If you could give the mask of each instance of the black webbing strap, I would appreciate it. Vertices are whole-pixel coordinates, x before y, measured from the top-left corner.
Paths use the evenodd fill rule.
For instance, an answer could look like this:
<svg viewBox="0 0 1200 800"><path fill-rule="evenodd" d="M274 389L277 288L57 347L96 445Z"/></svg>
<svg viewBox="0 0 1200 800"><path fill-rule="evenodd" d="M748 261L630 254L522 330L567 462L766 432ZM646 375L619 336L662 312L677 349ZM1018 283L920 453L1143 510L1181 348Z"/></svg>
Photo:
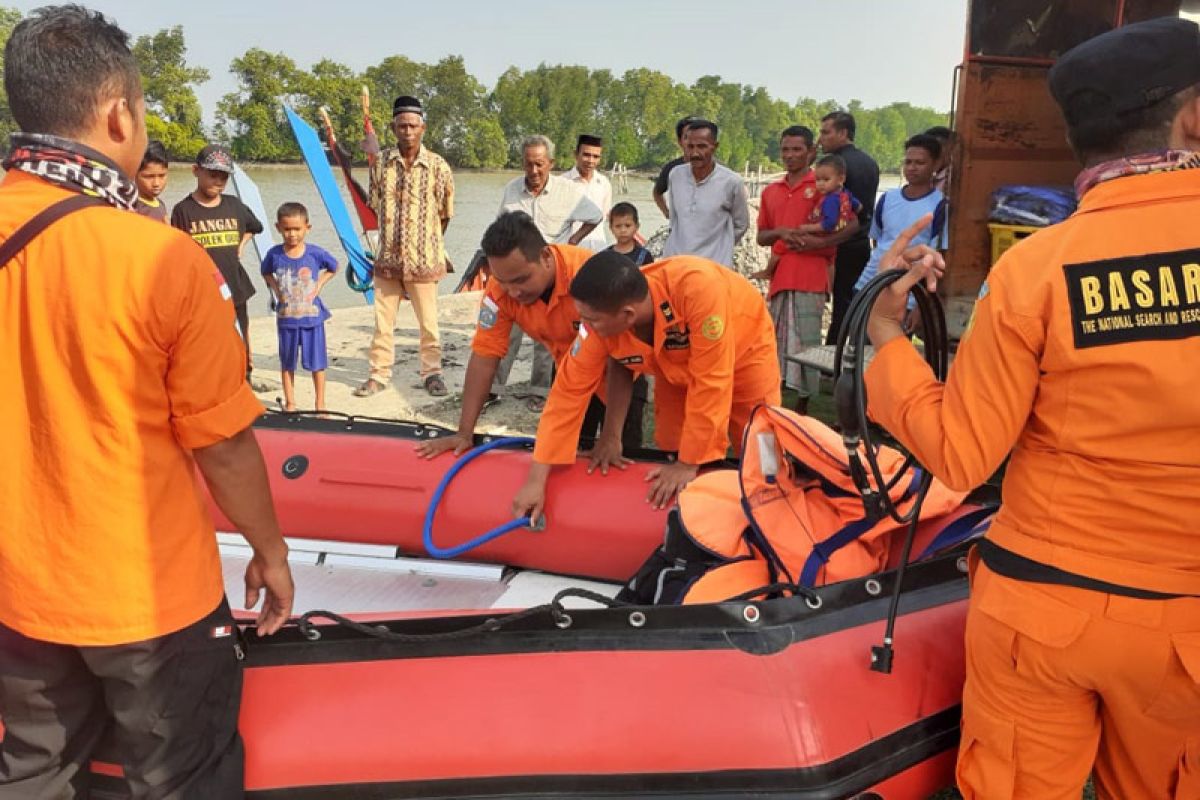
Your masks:
<svg viewBox="0 0 1200 800"><path fill-rule="evenodd" d="M56 221L69 214L87 207L99 205L107 205L105 201L97 197L87 195L77 194L49 206L19 228L7 239L0 244L0 269L4 268L29 242Z"/></svg>

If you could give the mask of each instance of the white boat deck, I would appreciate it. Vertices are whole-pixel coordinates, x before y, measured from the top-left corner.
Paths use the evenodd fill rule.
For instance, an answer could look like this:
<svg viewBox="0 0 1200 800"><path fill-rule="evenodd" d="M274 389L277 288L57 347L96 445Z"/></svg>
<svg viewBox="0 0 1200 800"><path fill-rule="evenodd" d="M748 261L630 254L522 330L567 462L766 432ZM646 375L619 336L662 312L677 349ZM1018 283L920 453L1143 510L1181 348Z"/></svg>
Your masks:
<svg viewBox="0 0 1200 800"><path fill-rule="evenodd" d="M396 547L288 538L289 556L296 588L294 614L318 609L343 614L441 610L518 609L549 602L557 592L570 587L584 588L611 597L619 591L620 585L487 564L400 556ZM227 596L236 610L244 603L244 573L252 552L240 534L218 533ZM570 598L563 604L569 607L595 607L586 601Z"/></svg>

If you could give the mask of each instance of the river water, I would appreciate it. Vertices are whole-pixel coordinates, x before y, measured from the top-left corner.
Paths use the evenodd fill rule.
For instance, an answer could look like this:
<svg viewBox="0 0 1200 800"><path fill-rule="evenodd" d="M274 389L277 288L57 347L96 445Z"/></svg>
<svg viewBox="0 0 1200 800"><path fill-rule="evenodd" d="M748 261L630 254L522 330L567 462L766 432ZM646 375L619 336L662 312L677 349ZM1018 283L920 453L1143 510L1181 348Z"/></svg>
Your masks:
<svg viewBox="0 0 1200 800"><path fill-rule="evenodd" d="M440 288L442 293L452 292L477 249L484 231L495 218L505 184L522 173L516 171L476 172L455 171L455 215L446 231L446 249L459 272L447 276ZM258 186L270 219L263 220L273 234L274 214L280 204L291 201L303 203L308 209L312 226L309 241L329 250L344 267L346 256L339 243L328 215L305 165L247 165L246 172ZM614 185L614 202L632 202L639 210L642 234L648 237L667 223L652 199L653 180L649 178L629 176L627 194L620 194ZM190 165L173 165L169 172L169 181L163 197L171 207L195 187ZM322 296L329 308L347 307L363 303L362 296L352 291L340 275L323 289ZM250 304L251 317L269 315L267 290L261 280L254 248L247 247L243 261L260 290ZM881 182L880 191L900 185L899 176L885 175ZM365 185L367 174L365 167L355 171L356 178ZM338 179L344 202L350 207L350 201L338 172Z"/></svg>
<svg viewBox="0 0 1200 800"><path fill-rule="evenodd" d="M461 272L469 263L486 228L496 216L505 184L522 173L515 171L489 172L459 172L455 173L455 215L446 231L446 246L449 257L459 271L443 280L442 293L452 292L458 283ZM305 166L263 166L247 165L246 172L258 186L271 219L263 221L273 234L274 212L280 204L290 201L300 202L308 208L312 226L309 241L329 250L344 265L346 260L331 223ZM629 193L623 195L614 190L614 202L629 201L638 207L643 234L649 236L666 222L651 198L653 183L649 178L628 178ZM168 185L162 197L171 207L195 187L190 166L178 165L170 168ZM363 303L361 296L350 289L340 275L323 290L322 297L330 308L345 307ZM266 289L258 275L257 259L253 248L248 246L243 262L261 291L250 302L251 316L262 316L269 313ZM356 178L365 185L367 175L365 167L355 171ZM350 202L338 173L339 184L348 207Z"/></svg>

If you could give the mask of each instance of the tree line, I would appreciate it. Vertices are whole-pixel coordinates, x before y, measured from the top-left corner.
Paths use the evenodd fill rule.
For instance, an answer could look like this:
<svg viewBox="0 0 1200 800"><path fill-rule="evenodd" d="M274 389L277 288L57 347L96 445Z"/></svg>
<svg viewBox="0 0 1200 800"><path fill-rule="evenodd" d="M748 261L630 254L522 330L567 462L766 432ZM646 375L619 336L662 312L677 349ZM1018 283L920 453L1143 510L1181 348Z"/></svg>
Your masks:
<svg viewBox="0 0 1200 800"><path fill-rule="evenodd" d="M906 137L934 125L946 124L946 113L901 102L868 109L855 99L846 104L802 98L793 103L771 96L764 88L724 81L718 76L703 76L689 86L653 69L638 68L616 76L609 70L567 65L541 65L533 69L508 68L490 90L466 70L462 56L449 56L429 65L398 54L360 72L326 57L304 70L289 56L253 47L229 65L238 87L219 101L214 124L206 126L194 88L210 79L209 71L188 64L185 37L179 26L136 38L133 48L143 75L149 136L162 140L173 157L190 160L207 139L225 142L240 161L293 162L301 157L281 110L285 103L316 125L320 106L326 107L341 140L357 159L363 157L359 140L362 127L361 86L370 88L373 117L383 139L393 97L410 93L424 101L427 123L425 143L459 168L496 168L520 165L519 141L529 134L545 134L559 145L558 166L569 167L575 136L587 132L605 137L607 163L620 162L632 168L653 168L678 155L673 125L682 116L695 115L715 121L721 127L719 158L739 171L746 163L772 170L779 165L778 134L789 125L804 124L815 131L823 114L845 108L857 118L857 145L875 157L884 171L898 171ZM0 7L0 49L22 14ZM0 136L16 128L0 87Z"/></svg>

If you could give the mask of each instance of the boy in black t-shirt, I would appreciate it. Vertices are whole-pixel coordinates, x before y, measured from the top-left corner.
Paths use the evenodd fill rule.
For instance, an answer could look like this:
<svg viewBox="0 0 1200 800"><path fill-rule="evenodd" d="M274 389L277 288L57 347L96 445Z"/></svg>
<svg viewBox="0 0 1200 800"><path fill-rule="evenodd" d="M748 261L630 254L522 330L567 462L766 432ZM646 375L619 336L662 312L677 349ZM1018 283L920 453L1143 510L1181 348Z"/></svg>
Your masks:
<svg viewBox="0 0 1200 800"><path fill-rule="evenodd" d="M626 256L639 268L655 260L648 250L638 242L639 221L637 207L627 201L615 204L609 213L609 224L616 243L607 249Z"/></svg>
<svg viewBox="0 0 1200 800"><path fill-rule="evenodd" d="M253 365L249 339L247 301L257 292L240 260L242 250L253 235L263 231L263 224L237 197L223 193L233 169L233 160L229 151L221 145L207 145L199 152L193 172L197 179L197 189L174 206L171 217L171 224L187 233L203 247L216 264L230 290L237 320L246 347L247 363L247 379L255 391L267 391L269 386L255 384L251 378Z"/></svg>

